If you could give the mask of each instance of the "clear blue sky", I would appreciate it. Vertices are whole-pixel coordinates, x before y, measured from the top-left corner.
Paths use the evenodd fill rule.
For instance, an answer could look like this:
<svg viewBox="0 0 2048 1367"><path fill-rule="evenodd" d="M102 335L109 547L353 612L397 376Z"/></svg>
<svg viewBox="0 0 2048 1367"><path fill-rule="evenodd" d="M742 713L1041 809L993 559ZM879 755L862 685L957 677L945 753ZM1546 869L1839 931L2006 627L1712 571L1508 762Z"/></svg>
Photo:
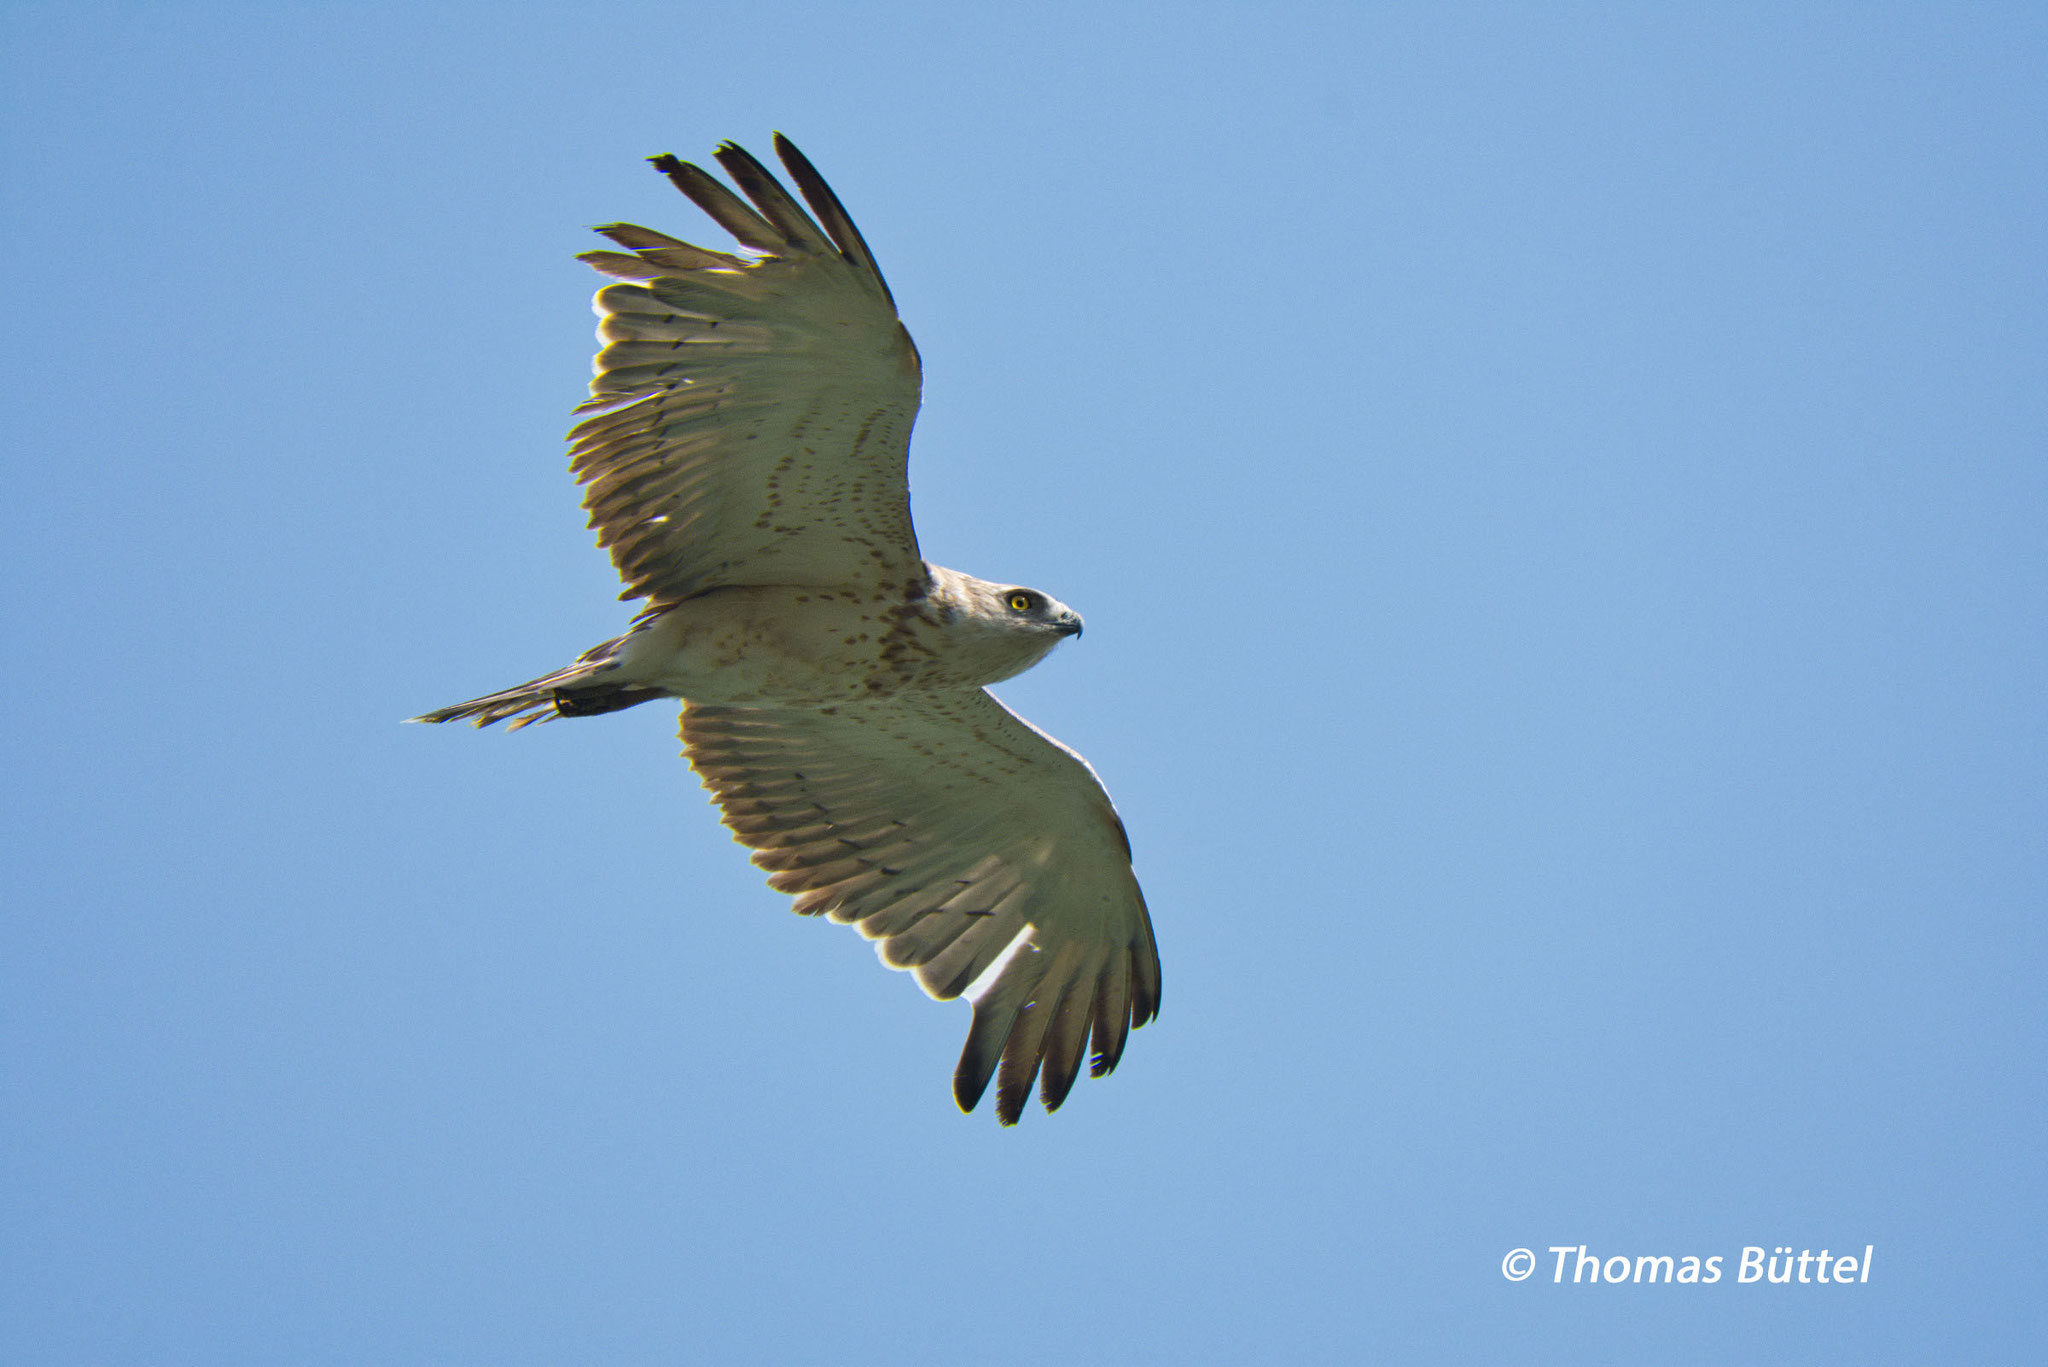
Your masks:
<svg viewBox="0 0 2048 1367"><path fill-rule="evenodd" d="M12 5L0 14L6 417L4 1121L0 1126L0 1358L35 1364L1947 1363L2041 1359L2048 719L2048 13L2037 5L1512 6ZM399 726L399 719L554 667L625 620L581 519L558 440L588 375L591 224L629 219L721 244L642 157L797 138L866 230L928 363L912 477L926 553L1072 602L1090 630L1002 695L1094 760L1127 818L1165 959L1164 1008L1112 1077L1006 1132L947 1097L966 1010L931 1004L847 930L793 918L716 823L659 707L512 735ZM1718 1285L1555 1285L1549 1246L1725 1259ZM1864 1285L1738 1285L1743 1246L1877 1253Z"/></svg>

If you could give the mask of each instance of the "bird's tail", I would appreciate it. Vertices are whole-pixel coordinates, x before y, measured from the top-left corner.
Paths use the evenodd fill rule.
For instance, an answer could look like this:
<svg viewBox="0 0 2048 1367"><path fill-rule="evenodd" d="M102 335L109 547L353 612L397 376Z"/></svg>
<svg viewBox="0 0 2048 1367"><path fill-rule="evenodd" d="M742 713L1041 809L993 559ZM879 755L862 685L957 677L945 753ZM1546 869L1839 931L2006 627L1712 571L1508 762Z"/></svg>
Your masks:
<svg viewBox="0 0 2048 1367"><path fill-rule="evenodd" d="M574 664L510 688L407 719L412 722L437 723L468 719L478 728L511 718L509 730L562 717L595 715L619 710L669 695L660 689L604 678L619 669L615 657L622 637L589 650Z"/></svg>

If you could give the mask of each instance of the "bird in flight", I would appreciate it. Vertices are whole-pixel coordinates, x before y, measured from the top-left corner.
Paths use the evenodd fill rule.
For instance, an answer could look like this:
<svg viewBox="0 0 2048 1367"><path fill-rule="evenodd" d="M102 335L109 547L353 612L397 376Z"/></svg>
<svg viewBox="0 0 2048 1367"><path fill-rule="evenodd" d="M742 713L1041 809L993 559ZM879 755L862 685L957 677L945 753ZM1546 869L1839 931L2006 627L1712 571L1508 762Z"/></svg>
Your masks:
<svg viewBox="0 0 2048 1367"><path fill-rule="evenodd" d="M579 258L616 280L595 294L601 344L569 456L594 528L640 611L625 634L534 680L412 719L527 724L610 712L657 699L680 699L684 751L737 838L799 912L853 925L937 1000L970 997L973 1017L952 1085L960 1108L972 1111L994 1077L998 1121L1016 1123L1035 1083L1048 1112L1064 1102L1086 1054L1094 1077L1115 1069L1130 1030L1157 1016L1161 978L1154 938L1121 820L1089 764L986 692L1083 630L1080 616L1045 593L926 563L911 524L906 465L921 386L920 359L868 247L832 190L794 145L777 133L774 147L810 212L758 160L728 141L714 155L745 200L704 169L667 155L651 163L747 252L714 251L629 223L596 229L624 251L590 251Z"/></svg>

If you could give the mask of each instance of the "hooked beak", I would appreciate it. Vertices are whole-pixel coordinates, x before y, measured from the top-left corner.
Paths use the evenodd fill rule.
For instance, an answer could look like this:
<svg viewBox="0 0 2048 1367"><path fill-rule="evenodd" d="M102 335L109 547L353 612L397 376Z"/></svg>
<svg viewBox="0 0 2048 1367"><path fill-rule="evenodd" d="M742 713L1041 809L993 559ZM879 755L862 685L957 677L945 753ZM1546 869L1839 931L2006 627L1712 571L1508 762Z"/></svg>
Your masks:
<svg viewBox="0 0 2048 1367"><path fill-rule="evenodd" d="M1070 635L1078 639L1083 633L1083 620L1078 614L1068 610L1060 622L1060 630L1063 635Z"/></svg>

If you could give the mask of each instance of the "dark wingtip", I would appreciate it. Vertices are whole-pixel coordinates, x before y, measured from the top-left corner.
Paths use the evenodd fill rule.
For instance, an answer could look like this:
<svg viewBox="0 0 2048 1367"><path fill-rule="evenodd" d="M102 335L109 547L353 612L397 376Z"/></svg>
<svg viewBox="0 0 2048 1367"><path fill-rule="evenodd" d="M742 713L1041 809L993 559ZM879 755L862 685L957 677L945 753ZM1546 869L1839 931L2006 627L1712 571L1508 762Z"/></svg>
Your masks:
<svg viewBox="0 0 2048 1367"><path fill-rule="evenodd" d="M842 255L872 276L893 311L895 303L872 252L837 196L803 152L783 133L776 131L771 139L775 152L797 185L805 201Z"/></svg>
<svg viewBox="0 0 2048 1367"><path fill-rule="evenodd" d="M665 153L645 159L658 171L665 175L671 175L682 169L683 163L673 154Z"/></svg>
<svg viewBox="0 0 2048 1367"><path fill-rule="evenodd" d="M959 1108L964 1113L973 1113L993 1076L996 1059L976 1057L971 1040L968 1051L964 1052L956 1067L953 1084L954 1097Z"/></svg>
<svg viewBox="0 0 2048 1367"><path fill-rule="evenodd" d="M977 1048L977 1041L971 1037L956 1067L953 1084L954 1098L962 1113L973 1113L996 1074L1001 1052ZM1016 1094L1008 1087L998 1087L996 1117L1000 1126L1009 1127L1018 1123L1024 1101L1029 1098L1028 1082L1022 1094Z"/></svg>
<svg viewBox="0 0 2048 1367"><path fill-rule="evenodd" d="M1057 1112L1065 1102L1079 1076L1080 1069L1076 1068L1056 1075L1049 1070L1041 1072L1040 1100L1047 1114Z"/></svg>
<svg viewBox="0 0 2048 1367"><path fill-rule="evenodd" d="M1000 1125L1007 1128L1018 1123L1024 1106L1029 1096L1029 1085L1022 1091L1015 1094L999 1088L996 1116Z"/></svg>

